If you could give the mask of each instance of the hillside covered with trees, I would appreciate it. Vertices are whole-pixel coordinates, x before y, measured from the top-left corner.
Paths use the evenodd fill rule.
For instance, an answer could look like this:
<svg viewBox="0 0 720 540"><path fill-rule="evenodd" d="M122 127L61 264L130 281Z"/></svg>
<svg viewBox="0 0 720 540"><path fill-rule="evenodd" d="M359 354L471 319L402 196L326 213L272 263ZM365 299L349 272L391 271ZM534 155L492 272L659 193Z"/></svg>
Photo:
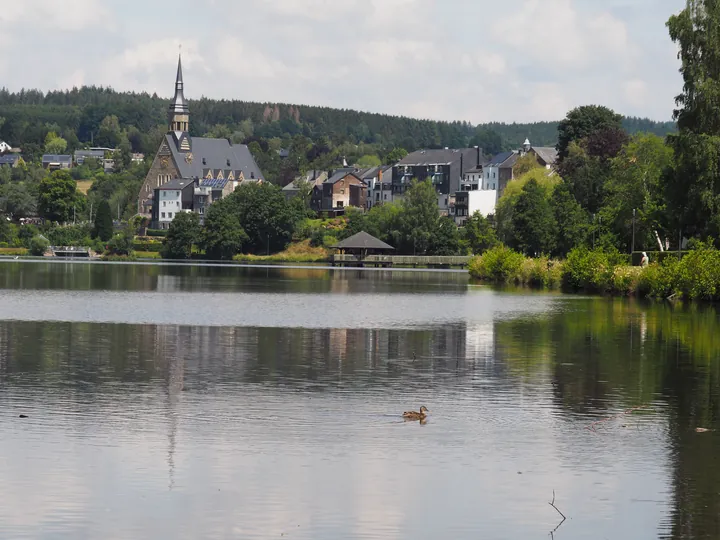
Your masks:
<svg viewBox="0 0 720 540"><path fill-rule="evenodd" d="M293 137L303 136L315 143L337 147L344 144L367 145L366 150L381 159L395 147L411 151L422 148L481 146L488 154L519 147L527 136L537 146L554 146L557 141L558 122L544 122L527 124L507 124L497 123L474 125L467 122L441 122L323 107L283 104L272 104L206 99L191 101L191 135L225 137L237 143L257 142L266 152L272 140L279 140L285 147ZM42 153L48 133L55 132L68 142L67 152L91 144L95 146L118 147L125 132L133 151L153 155L166 128L166 110L169 98L143 93L122 93L106 88L85 87L68 91L43 92L35 90L11 91L0 89L0 140L6 140L34 157ZM675 130L674 122L656 122L645 119L625 118L622 126L631 134L645 132L663 136Z"/></svg>

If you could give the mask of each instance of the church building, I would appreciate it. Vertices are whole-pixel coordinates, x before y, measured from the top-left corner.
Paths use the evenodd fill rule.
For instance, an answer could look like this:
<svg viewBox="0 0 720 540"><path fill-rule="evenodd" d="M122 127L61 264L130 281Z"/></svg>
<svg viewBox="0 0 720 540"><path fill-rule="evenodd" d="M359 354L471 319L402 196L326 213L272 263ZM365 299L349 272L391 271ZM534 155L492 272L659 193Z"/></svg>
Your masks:
<svg viewBox="0 0 720 540"><path fill-rule="evenodd" d="M183 179L212 182L216 181L231 184L234 188L244 182L256 182L265 180L262 173L246 145L232 144L226 139L215 139L189 136L190 110L184 94L184 88L181 59L179 57L174 97L169 107L168 116L169 127L140 191L139 198L140 212L149 216L152 210L154 191L172 180Z"/></svg>

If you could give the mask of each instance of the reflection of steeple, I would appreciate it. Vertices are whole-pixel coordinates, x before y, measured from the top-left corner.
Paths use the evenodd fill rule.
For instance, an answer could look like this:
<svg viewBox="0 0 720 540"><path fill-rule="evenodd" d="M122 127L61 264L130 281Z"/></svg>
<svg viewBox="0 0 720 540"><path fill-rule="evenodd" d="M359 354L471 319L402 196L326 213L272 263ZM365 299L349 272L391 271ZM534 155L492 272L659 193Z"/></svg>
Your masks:
<svg viewBox="0 0 720 540"><path fill-rule="evenodd" d="M184 368L185 360L176 353L183 348L179 343L176 351L169 359L167 383L168 405L167 411L168 417L168 457L169 479L169 489L172 490L175 484L174 474L175 470L174 457L176 446L176 440L178 423L177 410L178 401L184 386Z"/></svg>

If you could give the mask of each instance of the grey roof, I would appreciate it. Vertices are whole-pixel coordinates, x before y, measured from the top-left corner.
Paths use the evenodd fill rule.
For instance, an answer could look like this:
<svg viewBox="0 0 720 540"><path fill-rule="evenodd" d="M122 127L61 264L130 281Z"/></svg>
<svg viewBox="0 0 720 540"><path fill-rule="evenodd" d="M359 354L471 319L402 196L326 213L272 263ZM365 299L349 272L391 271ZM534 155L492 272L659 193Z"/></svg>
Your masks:
<svg viewBox="0 0 720 540"><path fill-rule="evenodd" d="M550 147L533 147L533 149L544 162L549 165L554 165L557 160L558 156L558 152L556 148Z"/></svg>
<svg viewBox="0 0 720 540"><path fill-rule="evenodd" d="M474 160L477 150L473 148L469 149L442 149L420 150L410 154L396 164L398 166L416 166L439 165L447 165L459 160L462 154L466 160L470 158Z"/></svg>
<svg viewBox="0 0 720 540"><path fill-rule="evenodd" d="M179 168L180 176L187 178L204 178L206 169L242 171L246 181L263 180L263 175L246 145L231 145L227 139L215 139L196 137L191 137L191 145L193 158L190 164L185 159L186 154L178 149L173 134L169 132L166 136L166 142L172 153Z"/></svg>
<svg viewBox="0 0 720 540"><path fill-rule="evenodd" d="M0 155L0 165L7 164L14 164L19 160L21 156L18 154L9 154L5 155Z"/></svg>
<svg viewBox="0 0 720 540"><path fill-rule="evenodd" d="M492 158L488 164L488 166L493 167L498 167L502 165L516 153L509 151L508 152L504 152L497 154Z"/></svg>
<svg viewBox="0 0 720 540"><path fill-rule="evenodd" d="M188 114L189 110L188 103L184 95L184 85L182 71L181 57L179 57L175 88L175 94L173 99L170 104L169 109L170 114Z"/></svg>
<svg viewBox="0 0 720 540"><path fill-rule="evenodd" d="M94 150L85 149L81 150L76 150L74 153L75 156L95 157L104 158L106 150L102 149L96 149Z"/></svg>
<svg viewBox="0 0 720 540"><path fill-rule="evenodd" d="M327 178L327 172L323 171L310 171L303 177L295 180L283 188L284 191L297 191L298 189L296 184L300 181L304 181L309 182L313 186L317 186L323 183Z"/></svg>
<svg viewBox="0 0 720 540"><path fill-rule="evenodd" d="M359 180L362 180L355 171L357 169L349 168L343 168L345 169L340 169L334 172L332 176L323 183L333 184L343 179L349 175L352 175Z"/></svg>
<svg viewBox="0 0 720 540"><path fill-rule="evenodd" d="M385 250L392 250L396 249L365 232L363 231L331 247L338 249L362 249Z"/></svg>
<svg viewBox="0 0 720 540"><path fill-rule="evenodd" d="M463 172L465 173L482 173L484 169L484 165L474 165L473 167Z"/></svg>
<svg viewBox="0 0 720 540"><path fill-rule="evenodd" d="M55 155L47 154L42 156L43 163L72 163L72 155Z"/></svg>
<svg viewBox="0 0 720 540"><path fill-rule="evenodd" d="M189 185L194 184L194 180L185 178L175 179L171 180L155 189L164 190L181 190L185 188Z"/></svg>

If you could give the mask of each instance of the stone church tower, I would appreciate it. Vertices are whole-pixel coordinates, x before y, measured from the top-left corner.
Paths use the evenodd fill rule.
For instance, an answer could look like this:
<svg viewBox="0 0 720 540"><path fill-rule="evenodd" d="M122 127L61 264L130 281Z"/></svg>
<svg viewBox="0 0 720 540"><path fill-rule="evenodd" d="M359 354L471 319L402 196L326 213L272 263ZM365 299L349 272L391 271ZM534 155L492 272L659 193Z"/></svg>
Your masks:
<svg viewBox="0 0 720 540"><path fill-rule="evenodd" d="M139 193L138 202L138 212L147 216L151 214L156 191L172 180L190 180L200 186L231 191L244 182L263 182L263 175L246 145L232 143L227 139L216 139L190 136L190 114L189 103L184 94L184 84L181 59L179 57L175 85L175 92L168 109L168 131L163 139Z"/></svg>

